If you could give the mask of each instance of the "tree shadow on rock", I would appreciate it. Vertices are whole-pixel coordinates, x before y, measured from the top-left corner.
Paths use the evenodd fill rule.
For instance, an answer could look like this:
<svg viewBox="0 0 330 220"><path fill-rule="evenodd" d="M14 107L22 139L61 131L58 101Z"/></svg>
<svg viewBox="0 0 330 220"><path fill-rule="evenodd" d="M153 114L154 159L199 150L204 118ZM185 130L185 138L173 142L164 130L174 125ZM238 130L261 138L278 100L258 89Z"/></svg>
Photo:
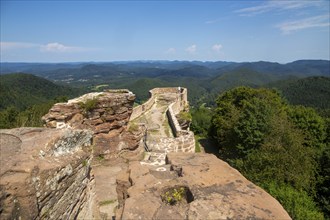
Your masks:
<svg viewBox="0 0 330 220"><path fill-rule="evenodd" d="M218 145L217 144L214 140L206 138L203 138L198 140L199 144L204 148L205 153L208 153L213 154L219 158L220 158L219 149Z"/></svg>

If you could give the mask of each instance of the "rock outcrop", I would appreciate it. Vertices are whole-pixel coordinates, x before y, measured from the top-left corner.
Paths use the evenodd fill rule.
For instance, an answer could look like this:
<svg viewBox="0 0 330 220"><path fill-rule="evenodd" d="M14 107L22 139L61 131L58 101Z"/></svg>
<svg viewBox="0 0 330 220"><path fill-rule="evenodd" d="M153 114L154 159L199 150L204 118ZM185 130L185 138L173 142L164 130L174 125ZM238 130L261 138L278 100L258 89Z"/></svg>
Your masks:
<svg viewBox="0 0 330 220"><path fill-rule="evenodd" d="M226 163L220 160L213 155L207 154L179 153L169 153L167 156L167 163L171 171L161 172L151 170L137 162L134 162L129 165L129 170L119 174L117 178L117 190L119 201L119 208L117 211L116 219L290 219L290 217L277 200L276 200L263 190L246 179L236 170L232 168Z"/></svg>
<svg viewBox="0 0 330 220"><path fill-rule="evenodd" d="M94 155L107 155L108 157L113 156L126 149L133 150L137 148L140 140L143 135L143 131L133 133L127 132L127 125L132 111L135 98L135 95L127 90L108 90L110 91L95 93L89 93L78 98L70 100L66 103L56 103L43 118L44 121L47 127L56 128L70 127L76 129L87 129L93 131L94 135L93 143L94 147Z"/></svg>
<svg viewBox="0 0 330 220"><path fill-rule="evenodd" d="M263 190L253 184L226 163L212 155L189 153L194 151L194 134L190 131L181 128L175 116L187 106L187 89L180 88L158 88L153 90L152 97L145 105L138 106L133 114L136 122L149 114L151 126L156 123L160 130L154 130L143 123L132 123L128 128L128 122L132 112L135 95L127 90L118 90L99 93L90 93L68 102L55 104L43 118L48 128L20 128L0 131L0 151L1 159L0 186L0 219L108 219L116 217L116 219L290 219L289 215L277 201ZM140 162L144 150L149 147L156 152L150 152L148 161ZM150 160L152 153L158 156L154 162ZM169 132L170 126L175 137Z"/></svg>
<svg viewBox="0 0 330 220"><path fill-rule="evenodd" d="M90 172L92 132L85 130L34 128L19 128L8 130L0 130L1 161L0 184L0 219L72 219L77 217L85 207L91 207L93 192L93 177ZM93 217L92 213L88 211L88 216Z"/></svg>

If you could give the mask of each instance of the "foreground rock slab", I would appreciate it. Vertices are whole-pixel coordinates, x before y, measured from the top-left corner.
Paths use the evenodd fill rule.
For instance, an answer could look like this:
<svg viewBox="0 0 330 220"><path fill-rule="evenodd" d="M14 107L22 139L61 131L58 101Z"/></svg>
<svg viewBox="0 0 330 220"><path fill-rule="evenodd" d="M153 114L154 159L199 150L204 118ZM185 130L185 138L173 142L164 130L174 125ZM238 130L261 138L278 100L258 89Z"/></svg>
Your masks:
<svg viewBox="0 0 330 220"><path fill-rule="evenodd" d="M0 130L0 150L1 160L0 183L0 219L73 219L79 217L93 217L92 205L93 189L93 177L90 172L91 155L90 151L92 136L93 132L85 130L34 128L16 128L18 129Z"/></svg>
<svg viewBox="0 0 330 220"><path fill-rule="evenodd" d="M207 154L179 153L169 153L167 156L167 163L171 171L161 172L151 170L137 162L130 163L128 171L120 173L117 178L117 190L119 201L119 208L117 211L116 219L291 219L279 202L259 187L250 182L236 170L231 167L226 163L220 160L213 155Z"/></svg>

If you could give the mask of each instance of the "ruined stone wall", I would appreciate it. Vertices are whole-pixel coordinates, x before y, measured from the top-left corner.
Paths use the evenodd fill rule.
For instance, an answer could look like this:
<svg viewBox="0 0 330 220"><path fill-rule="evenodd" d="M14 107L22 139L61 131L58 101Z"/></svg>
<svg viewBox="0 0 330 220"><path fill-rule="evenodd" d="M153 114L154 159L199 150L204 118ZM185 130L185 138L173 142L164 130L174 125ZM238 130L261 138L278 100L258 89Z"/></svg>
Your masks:
<svg viewBox="0 0 330 220"><path fill-rule="evenodd" d="M186 110L187 106L186 107L187 101L187 100L183 99L185 98L181 99L182 95L178 100L171 104L169 106L166 112L170 126L175 137L175 145L176 147L175 152L195 152L195 142L194 133L190 131L182 130L177 119L175 115L179 113L181 111ZM187 92L184 93L187 94Z"/></svg>
<svg viewBox="0 0 330 220"><path fill-rule="evenodd" d="M175 152L191 152L191 153L195 152L195 142L194 133L190 131L181 131L183 132L179 135L181 136L176 137L174 141L176 146Z"/></svg>
<svg viewBox="0 0 330 220"><path fill-rule="evenodd" d="M150 96L150 98L144 103L138 106L134 107L131 115L130 120L131 121L137 118L143 114L152 107L152 106L155 102L155 94L154 94L151 89L149 92Z"/></svg>
<svg viewBox="0 0 330 220"><path fill-rule="evenodd" d="M182 87L165 87L161 88L155 88L149 91L150 97L146 102L138 106L134 107L133 111L130 118L130 122L137 118L144 114L144 113L150 109L155 102L155 99L157 94L171 93L177 93L177 99L173 107L175 114L177 114L184 109L184 107L188 105L187 96L187 89Z"/></svg>
<svg viewBox="0 0 330 220"><path fill-rule="evenodd" d="M177 111L181 109L179 109L176 111L177 113L174 112L173 107L174 106L178 106L179 102L175 102L175 103L170 104L166 112L167 117L171 128L174 135L176 137L180 136L180 133L182 130L176 117L174 116L180 112L181 111Z"/></svg>
<svg viewBox="0 0 330 220"><path fill-rule="evenodd" d="M0 193L0 219L75 219L85 207L90 207L92 202L91 198L94 187L94 179L90 172L90 166L92 155L90 152L92 137L92 132L85 130L59 129L33 128L17 128L19 129L0 130L1 154ZM93 213L89 213L89 217L94 217Z"/></svg>

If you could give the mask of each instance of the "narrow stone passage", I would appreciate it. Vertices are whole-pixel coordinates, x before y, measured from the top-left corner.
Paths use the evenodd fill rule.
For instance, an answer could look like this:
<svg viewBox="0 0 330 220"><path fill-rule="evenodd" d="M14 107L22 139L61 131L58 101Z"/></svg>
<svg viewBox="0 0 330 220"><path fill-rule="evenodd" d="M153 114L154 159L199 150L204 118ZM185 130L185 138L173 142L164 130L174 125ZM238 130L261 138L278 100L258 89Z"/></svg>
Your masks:
<svg viewBox="0 0 330 220"><path fill-rule="evenodd" d="M146 152L145 157L141 164L153 166L155 170L162 171L166 171L165 160L166 154L170 152L174 152L175 147L173 143L174 137L167 118L166 112L170 104L174 102L177 98L177 93L165 93L161 94L157 94L154 105L144 114L138 118L134 120L134 123L144 123L147 127L147 145L151 152Z"/></svg>

